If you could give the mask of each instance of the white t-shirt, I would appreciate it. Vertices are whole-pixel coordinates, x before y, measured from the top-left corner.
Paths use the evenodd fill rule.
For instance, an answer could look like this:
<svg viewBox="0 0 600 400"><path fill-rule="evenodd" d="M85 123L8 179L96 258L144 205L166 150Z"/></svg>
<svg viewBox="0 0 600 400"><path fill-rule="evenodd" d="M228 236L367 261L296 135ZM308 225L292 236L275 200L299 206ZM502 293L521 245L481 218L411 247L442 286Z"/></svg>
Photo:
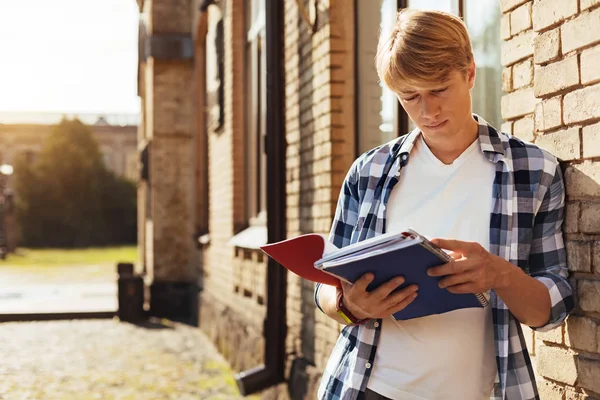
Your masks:
<svg viewBox="0 0 600 400"><path fill-rule="evenodd" d="M391 318L383 320L380 339L368 387L375 392L395 400L421 399L470 400L489 399L497 373L491 306L485 308L466 309L404 321L396 321ZM402 169L399 181L392 190L387 206L387 232L397 232L410 228L431 238L438 237L477 242L489 251L489 237L493 182L496 167L483 155L478 139L450 165L443 164L430 150L420 136L411 151L408 165Z"/></svg>

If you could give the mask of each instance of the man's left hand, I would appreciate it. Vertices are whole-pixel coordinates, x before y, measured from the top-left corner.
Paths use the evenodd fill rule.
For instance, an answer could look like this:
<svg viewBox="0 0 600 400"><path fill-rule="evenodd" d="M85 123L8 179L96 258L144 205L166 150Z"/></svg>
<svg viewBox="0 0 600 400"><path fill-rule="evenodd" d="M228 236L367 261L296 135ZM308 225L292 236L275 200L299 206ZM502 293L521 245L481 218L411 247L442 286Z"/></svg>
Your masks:
<svg viewBox="0 0 600 400"><path fill-rule="evenodd" d="M441 288L445 288L452 293L482 293L498 286L503 276L508 272L510 265L507 261L490 253L478 243L444 239L433 239L432 243L445 250L450 250L454 260L448 263L428 269L427 274L436 277L446 276L440 280L439 285Z"/></svg>

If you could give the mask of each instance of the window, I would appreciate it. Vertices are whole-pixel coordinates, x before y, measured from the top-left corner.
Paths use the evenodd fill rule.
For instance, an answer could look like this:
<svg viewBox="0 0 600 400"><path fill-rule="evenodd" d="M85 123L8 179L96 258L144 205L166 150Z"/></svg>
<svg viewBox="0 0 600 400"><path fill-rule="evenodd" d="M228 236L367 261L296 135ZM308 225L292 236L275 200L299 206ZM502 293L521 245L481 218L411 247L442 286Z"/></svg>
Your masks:
<svg viewBox="0 0 600 400"><path fill-rule="evenodd" d="M500 7L497 0L463 0L463 13L471 38L476 66L476 79L472 94L473 112L480 115L495 128L500 129L503 122L501 114L502 78L501 51L500 23L501 17Z"/></svg>
<svg viewBox="0 0 600 400"><path fill-rule="evenodd" d="M246 218L250 225L266 224L266 156L265 151L266 121L266 83L265 18L265 0L247 0L246 7L246 31L247 35L246 54L246 112L245 158L246 172L245 180L246 202Z"/></svg>
<svg viewBox="0 0 600 400"><path fill-rule="evenodd" d="M125 165L124 176L128 179L134 182L138 181L138 156L136 152L129 152L125 154Z"/></svg>
<svg viewBox="0 0 600 400"><path fill-rule="evenodd" d="M215 6L208 9L209 16L207 23L205 58L205 71L203 76L205 76L205 91L206 126L207 132L221 133L225 118L224 109L224 88L225 84L224 67L224 58L225 52L223 15L220 8Z"/></svg>
<svg viewBox="0 0 600 400"><path fill-rule="evenodd" d="M458 0L408 0L406 5L410 8L421 9L432 9L449 12L458 15L460 14L460 1Z"/></svg>
<svg viewBox="0 0 600 400"><path fill-rule="evenodd" d="M107 169L111 171L113 170L113 164L112 155L109 153L107 152L102 154L104 164Z"/></svg>
<svg viewBox="0 0 600 400"><path fill-rule="evenodd" d="M209 244L209 201L210 197L209 178L209 158L208 149L210 126L210 108L208 84L212 80L207 73L215 71L210 69L211 61L215 59L216 63L217 77L219 81L218 92L218 101L223 104L224 90L223 86L224 71L223 66L224 50L223 27L221 11L217 6L213 5L206 8L198 17L196 28L194 60L194 98L195 114L194 127L196 139L195 147L196 153L195 176L195 231L198 244ZM210 30L209 21L218 13L218 22L213 29L214 35L210 36ZM219 122L215 126L224 125L224 107L220 106L219 115ZM215 53L209 53L209 36L214 49Z"/></svg>
<svg viewBox="0 0 600 400"><path fill-rule="evenodd" d="M394 93L392 92L379 81L374 60L376 55L379 30L372 27L380 26L383 33L395 24L398 0L380 0L380 7L373 7L373 0L357 0L357 45L356 69L358 78L357 83L357 97L359 101L357 112L358 123L357 128L358 132L357 149L360 154L390 140L404 132L401 126L398 102Z"/></svg>
<svg viewBox="0 0 600 400"><path fill-rule="evenodd" d="M495 127L499 129L502 123L500 103L502 92L502 67L500 61L501 48L500 25L500 7L497 0L379 0L379 8L373 7L372 0L357 0L357 41L356 45L357 97L357 152L360 154L411 130L414 126L401 107L395 95L379 81L374 62L380 31L385 32L395 24L397 9L403 7L422 9L435 9L450 12L463 16L471 37L476 66L476 83L472 93L473 112L479 114ZM372 26L380 26L378 31Z"/></svg>
<svg viewBox="0 0 600 400"><path fill-rule="evenodd" d="M224 28L223 19L220 19L216 26L215 45L217 57L217 79L219 83L217 94L217 100L219 109L218 120L218 127L223 126L224 122L224 85L225 87L224 78Z"/></svg>

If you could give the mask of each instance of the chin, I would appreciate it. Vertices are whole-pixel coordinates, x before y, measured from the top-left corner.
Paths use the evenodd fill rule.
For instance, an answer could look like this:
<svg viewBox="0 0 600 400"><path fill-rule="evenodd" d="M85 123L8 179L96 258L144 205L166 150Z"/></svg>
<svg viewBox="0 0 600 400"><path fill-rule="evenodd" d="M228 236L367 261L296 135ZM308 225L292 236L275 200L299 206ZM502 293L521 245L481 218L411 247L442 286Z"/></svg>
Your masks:
<svg viewBox="0 0 600 400"><path fill-rule="evenodd" d="M449 125L450 125L450 121L449 120L445 120L445 121L435 126L421 125L421 130L429 133L436 134L443 134L448 131Z"/></svg>

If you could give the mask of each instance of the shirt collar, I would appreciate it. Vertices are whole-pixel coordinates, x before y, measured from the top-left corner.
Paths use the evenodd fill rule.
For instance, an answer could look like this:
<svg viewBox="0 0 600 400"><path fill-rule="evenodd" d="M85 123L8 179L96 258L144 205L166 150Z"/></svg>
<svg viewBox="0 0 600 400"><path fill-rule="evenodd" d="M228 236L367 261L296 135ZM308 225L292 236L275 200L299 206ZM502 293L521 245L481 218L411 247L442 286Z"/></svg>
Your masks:
<svg viewBox="0 0 600 400"><path fill-rule="evenodd" d="M479 139L481 151L486 155L490 162L497 162L503 160L505 154L504 143L507 139L505 135L502 134L477 114L473 114L474 119L477 121L479 128ZM408 161L409 155L415 143L421 132L418 128L414 128L408 135L401 145L397 142L398 148L396 150L400 160L401 166L405 166Z"/></svg>

